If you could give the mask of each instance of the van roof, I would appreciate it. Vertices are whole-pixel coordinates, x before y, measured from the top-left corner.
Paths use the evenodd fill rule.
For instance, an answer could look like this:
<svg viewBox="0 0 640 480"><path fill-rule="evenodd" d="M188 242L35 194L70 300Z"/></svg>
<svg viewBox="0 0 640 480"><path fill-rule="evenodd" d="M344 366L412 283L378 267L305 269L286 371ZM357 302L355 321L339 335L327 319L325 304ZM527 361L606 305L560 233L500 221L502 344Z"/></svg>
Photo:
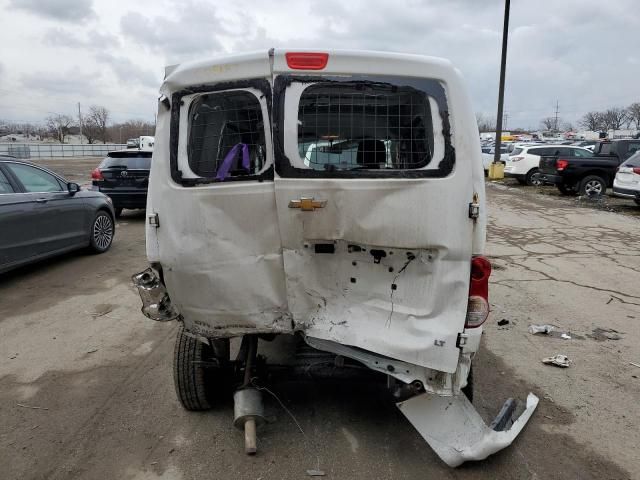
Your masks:
<svg viewBox="0 0 640 480"><path fill-rule="evenodd" d="M190 85L215 73L217 81L233 80L239 78L259 78L265 76L265 67L269 67L271 55L273 59L273 73L289 72L315 74L332 74L336 75L355 74L379 74L422 77L427 76L444 80L456 74L454 67L447 59L414 54L356 50L318 49L277 49L259 51L215 57L168 66L165 70L165 82L177 86ZM292 68L288 65L286 53L300 53L304 54L319 53L329 55L324 68Z"/></svg>

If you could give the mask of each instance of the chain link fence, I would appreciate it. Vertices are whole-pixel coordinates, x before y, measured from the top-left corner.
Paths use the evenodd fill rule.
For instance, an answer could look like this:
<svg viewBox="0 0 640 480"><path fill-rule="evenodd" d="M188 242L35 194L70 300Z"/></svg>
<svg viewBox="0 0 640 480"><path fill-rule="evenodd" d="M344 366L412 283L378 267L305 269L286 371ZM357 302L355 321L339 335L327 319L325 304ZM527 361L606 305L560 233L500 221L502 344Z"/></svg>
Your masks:
<svg viewBox="0 0 640 480"><path fill-rule="evenodd" d="M126 149L126 144L58 144L36 143L0 143L0 155L8 155L23 159L36 158L86 157L98 157L105 156L110 151Z"/></svg>

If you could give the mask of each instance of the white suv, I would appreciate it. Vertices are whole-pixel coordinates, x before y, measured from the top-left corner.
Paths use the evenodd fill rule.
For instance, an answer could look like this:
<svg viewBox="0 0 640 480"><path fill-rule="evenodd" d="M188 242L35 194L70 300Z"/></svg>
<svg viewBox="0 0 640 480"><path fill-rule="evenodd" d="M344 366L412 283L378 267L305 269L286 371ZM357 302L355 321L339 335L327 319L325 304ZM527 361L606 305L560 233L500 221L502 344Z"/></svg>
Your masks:
<svg viewBox="0 0 640 480"><path fill-rule="evenodd" d="M613 187L613 194L620 197L633 199L640 206L640 151L638 151L624 162L619 167L614 180Z"/></svg>
<svg viewBox="0 0 640 480"><path fill-rule="evenodd" d="M592 152L584 148L564 145L532 145L522 146L522 145L515 148L506 162L504 171L505 177L516 178L521 185L529 185L540 186L544 183L540 177L538 168L541 156L589 157L593 156Z"/></svg>

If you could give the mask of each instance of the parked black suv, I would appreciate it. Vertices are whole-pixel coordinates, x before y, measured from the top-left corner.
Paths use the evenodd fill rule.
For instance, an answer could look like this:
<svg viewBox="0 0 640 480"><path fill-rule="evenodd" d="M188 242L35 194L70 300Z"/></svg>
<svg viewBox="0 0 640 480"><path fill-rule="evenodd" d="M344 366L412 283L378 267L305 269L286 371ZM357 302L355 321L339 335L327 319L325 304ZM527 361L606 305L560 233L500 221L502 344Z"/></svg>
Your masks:
<svg viewBox="0 0 640 480"><path fill-rule="evenodd" d="M539 165L539 169L541 176L546 182L554 184L563 194L600 195L605 193L607 187L611 187L618 167L624 161L640 149L640 140L621 139L610 141L602 141L596 145L593 156L585 158L558 156L542 156Z"/></svg>
<svg viewBox="0 0 640 480"><path fill-rule="evenodd" d="M148 180L150 171L152 152L135 150L112 151L91 174L93 189L104 193L112 199L116 216L120 216L123 209L146 209L146 202L148 186Z"/></svg>

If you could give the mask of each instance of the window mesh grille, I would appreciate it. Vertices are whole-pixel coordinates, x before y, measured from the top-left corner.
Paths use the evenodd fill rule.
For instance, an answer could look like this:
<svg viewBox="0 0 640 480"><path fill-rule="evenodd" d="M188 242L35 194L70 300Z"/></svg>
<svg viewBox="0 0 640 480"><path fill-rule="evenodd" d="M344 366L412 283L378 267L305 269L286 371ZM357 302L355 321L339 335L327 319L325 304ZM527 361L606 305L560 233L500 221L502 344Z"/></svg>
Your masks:
<svg viewBox="0 0 640 480"><path fill-rule="evenodd" d="M413 169L423 167L429 163L433 152L433 131L430 106L426 94L410 88L363 85L336 85L316 84L305 89L301 96L298 112L298 144L300 156L306 166L317 170L354 169Z"/></svg>
<svg viewBox="0 0 640 480"><path fill-rule="evenodd" d="M265 162L265 150L264 127L260 103L254 95L245 91L206 94L195 100L190 109L190 124L188 150L189 165L194 173L203 177L215 177L226 156L235 145L242 143L248 145L250 158L250 171L242 168L241 154L234 160L229 171L230 176L255 175L261 171Z"/></svg>

